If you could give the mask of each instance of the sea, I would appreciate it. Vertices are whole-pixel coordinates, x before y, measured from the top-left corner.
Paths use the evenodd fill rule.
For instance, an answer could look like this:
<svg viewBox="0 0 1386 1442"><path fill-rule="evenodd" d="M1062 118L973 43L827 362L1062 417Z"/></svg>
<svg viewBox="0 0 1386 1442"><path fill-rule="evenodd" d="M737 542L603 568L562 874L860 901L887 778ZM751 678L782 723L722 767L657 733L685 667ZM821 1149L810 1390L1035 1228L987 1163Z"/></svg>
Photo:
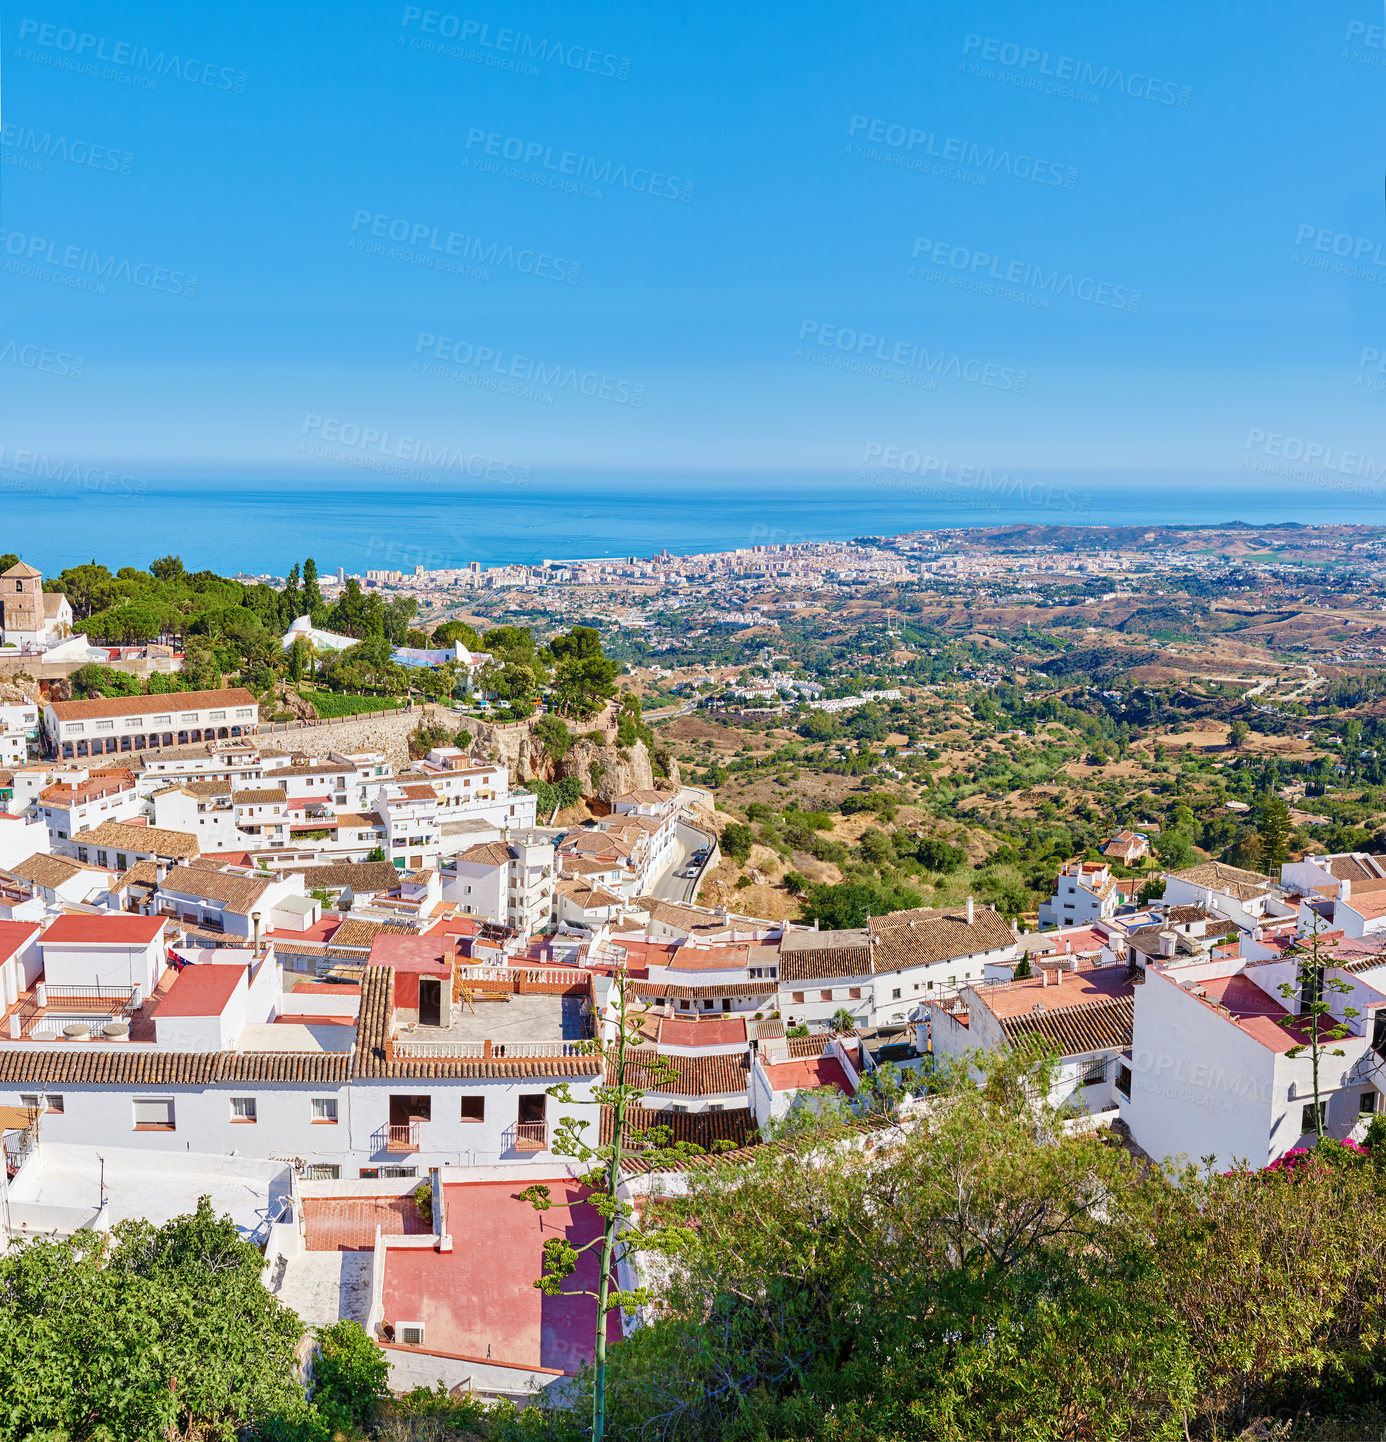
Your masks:
<svg viewBox="0 0 1386 1442"><path fill-rule="evenodd" d="M704 553L809 541L839 541L925 529L961 529L1021 523L1062 526L1386 523L1386 489L1350 477L1225 474L960 473L924 476L899 470L796 474L757 472L546 473L507 483L448 479L398 482L360 474L220 478L134 477L95 468L77 478L45 479L0 470L0 553L13 551L48 574L95 559L113 570L177 553L188 567L232 574L283 576L292 564L312 556L320 572L431 569L594 558Z"/></svg>

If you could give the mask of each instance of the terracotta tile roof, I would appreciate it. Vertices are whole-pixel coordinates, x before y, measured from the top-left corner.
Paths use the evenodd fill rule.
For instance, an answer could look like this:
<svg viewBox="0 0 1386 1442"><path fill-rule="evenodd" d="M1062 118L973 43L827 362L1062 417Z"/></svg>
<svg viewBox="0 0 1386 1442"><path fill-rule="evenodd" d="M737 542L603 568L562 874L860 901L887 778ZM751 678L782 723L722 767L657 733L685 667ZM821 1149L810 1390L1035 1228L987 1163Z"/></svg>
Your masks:
<svg viewBox="0 0 1386 1442"><path fill-rule="evenodd" d="M797 982L849 976L869 976L872 972L870 933L864 929L825 932L793 931L785 933L780 942L779 977L786 982Z"/></svg>
<svg viewBox="0 0 1386 1442"><path fill-rule="evenodd" d="M160 888L161 893L177 893L204 898L224 904L240 914L248 914L250 909L256 905L273 880L267 876L254 876L181 866L176 866L170 870Z"/></svg>
<svg viewBox="0 0 1386 1442"><path fill-rule="evenodd" d="M1349 854L1334 857L1330 862L1327 869L1332 876L1339 880L1348 879L1353 881L1379 878L1382 874L1380 867L1376 865L1377 858L1371 858L1372 865L1365 864L1354 856Z"/></svg>
<svg viewBox="0 0 1386 1442"><path fill-rule="evenodd" d="M390 862L343 862L334 864L294 865L277 868L280 875L301 874L308 889L323 888L334 890L349 887L357 893L373 893L391 890L399 884L401 874Z"/></svg>
<svg viewBox="0 0 1386 1442"><path fill-rule="evenodd" d="M1070 1056L1103 1050L1128 1048L1132 1042L1134 997L1112 997L1093 1004L1085 1003L1049 1009L1048 1003L1043 1013L1006 1017L1001 1020L1002 1029L1013 1046L1034 1036L1056 1044L1063 1055Z"/></svg>
<svg viewBox="0 0 1386 1442"><path fill-rule="evenodd" d="M46 888L53 889L81 874L87 874L94 884L98 881L109 877L111 873L100 868L62 856L42 854L36 854L9 868L10 875Z"/></svg>
<svg viewBox="0 0 1386 1442"><path fill-rule="evenodd" d="M578 877L621 870L618 862L571 855L560 852L557 856L561 875Z"/></svg>
<svg viewBox="0 0 1386 1442"><path fill-rule="evenodd" d="M1017 937L1000 913L975 906L973 923L968 923L963 910L901 912L869 920L868 925L872 935L874 972L878 974L1016 946Z"/></svg>
<svg viewBox="0 0 1386 1442"><path fill-rule="evenodd" d="M459 854L456 860L472 864L481 864L495 866L507 864L512 858L512 851L509 845L499 841L476 844Z"/></svg>
<svg viewBox="0 0 1386 1442"><path fill-rule="evenodd" d="M76 721L85 719L197 710L216 707L255 707L258 717L258 704L254 696L245 688L223 688L215 690L189 691L51 703L53 714L61 721Z"/></svg>
<svg viewBox="0 0 1386 1442"><path fill-rule="evenodd" d="M1192 885L1228 895L1238 900L1246 900L1264 893L1271 885L1271 878L1217 861L1209 861L1168 875Z"/></svg>
<svg viewBox="0 0 1386 1442"><path fill-rule="evenodd" d="M268 787L236 791L231 794L231 802L237 806L284 803L287 799L285 789L280 787ZM224 794L229 788L229 783L197 783L201 785L210 785L218 788L214 794Z"/></svg>
<svg viewBox="0 0 1386 1442"><path fill-rule="evenodd" d="M726 1108L720 1111L682 1112L632 1106L627 1109L625 1131L628 1145L631 1132L653 1127L668 1128L668 1139L654 1144L660 1146L670 1146L682 1143L699 1147L708 1153L717 1142L730 1142L739 1148L760 1141L752 1110L746 1107ZM610 1145L614 1134L614 1107L603 1107L601 1111L601 1135L599 1145Z"/></svg>
<svg viewBox="0 0 1386 1442"><path fill-rule="evenodd" d="M599 886L589 885L582 881L574 879L558 881L555 889L561 895L565 896L581 909L603 908L623 905L625 899Z"/></svg>
<svg viewBox="0 0 1386 1442"><path fill-rule="evenodd" d="M660 982L636 981L631 983L633 995L645 999L670 998L692 1000L773 996L778 988L772 980L735 980L718 984L696 985L678 985Z"/></svg>
<svg viewBox="0 0 1386 1442"><path fill-rule="evenodd" d="M745 1054L729 1056L681 1056L662 1054L645 1062L641 1049L628 1056L626 1072L626 1084L643 1090L652 1095L704 1097L746 1092L750 1063ZM614 1071L607 1067L606 1085L615 1086ZM666 1067L672 1069L673 1077L665 1081L659 1075Z"/></svg>
<svg viewBox="0 0 1386 1442"><path fill-rule="evenodd" d="M831 1038L828 1032L817 1032L804 1037L788 1037L787 1042L787 1052L790 1058L814 1057L822 1055ZM850 1052L856 1044L856 1032L837 1034L838 1038Z"/></svg>
<svg viewBox="0 0 1386 1442"><path fill-rule="evenodd" d="M186 781L181 787L168 788L172 791L181 790L195 797L208 799L229 796L233 785L231 780Z"/></svg>
<svg viewBox="0 0 1386 1442"><path fill-rule="evenodd" d="M347 917L330 936L330 944L337 948L359 948L368 951L376 936L388 930L384 923L355 917Z"/></svg>
<svg viewBox="0 0 1386 1442"><path fill-rule="evenodd" d="M180 857L186 859L198 856L200 848L196 835L177 830L108 820L87 832L80 833L72 840L82 845L148 853L163 857Z"/></svg>
<svg viewBox="0 0 1386 1442"><path fill-rule="evenodd" d="M154 1051L102 1050L76 1044L71 1049L42 1051L16 1046L0 1049L0 1085L32 1083L211 1087L221 1084L255 1081L317 1083L350 1080L350 1053L241 1053L221 1052L183 1053Z"/></svg>

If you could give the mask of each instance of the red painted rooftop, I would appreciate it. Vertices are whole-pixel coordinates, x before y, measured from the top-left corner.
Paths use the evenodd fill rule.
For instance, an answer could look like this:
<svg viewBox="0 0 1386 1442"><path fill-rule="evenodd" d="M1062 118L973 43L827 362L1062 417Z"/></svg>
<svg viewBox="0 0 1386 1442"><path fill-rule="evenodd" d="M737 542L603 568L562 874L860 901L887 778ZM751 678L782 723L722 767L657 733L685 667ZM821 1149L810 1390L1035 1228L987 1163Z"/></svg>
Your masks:
<svg viewBox="0 0 1386 1442"><path fill-rule="evenodd" d="M659 1021L658 1040L661 1044L690 1047L723 1045L746 1042L746 1021L739 1019L719 1019L709 1021L689 1021L665 1017Z"/></svg>
<svg viewBox="0 0 1386 1442"><path fill-rule="evenodd" d="M246 965L196 964L184 968L174 981L167 994L159 1004L155 1015L158 1020L179 1016L194 1017L220 1016L247 970Z"/></svg>
<svg viewBox="0 0 1386 1442"><path fill-rule="evenodd" d="M373 939L368 960L370 965L388 967L396 971L451 975L455 946L448 937L401 935L382 933Z"/></svg>
<svg viewBox="0 0 1386 1442"><path fill-rule="evenodd" d="M772 1064L766 1068L773 1089L778 1092L827 1086L835 1086L849 1097L854 1095L854 1088L840 1062L835 1056L822 1056L817 1058L796 1059Z"/></svg>
<svg viewBox="0 0 1386 1442"><path fill-rule="evenodd" d="M40 930L38 922L0 921L0 960L7 959L23 948Z"/></svg>
<svg viewBox="0 0 1386 1442"><path fill-rule="evenodd" d="M118 913L98 914L78 914L68 913L56 919L41 938L41 944L105 944L129 946L145 945L159 937L165 925L165 918Z"/></svg>
<svg viewBox="0 0 1386 1442"><path fill-rule="evenodd" d="M385 1258L383 1298L385 1321L423 1321L425 1329L424 1349L458 1356L512 1366L573 1373L593 1359L597 1303L587 1296L546 1297L532 1285L543 1270L545 1241L562 1238L577 1247L599 1235L600 1219L591 1208L578 1204L584 1191L565 1176L542 1179L550 1191L552 1207L541 1213L517 1198L516 1180L444 1185L446 1224L455 1246L451 1254L425 1249L388 1248ZM599 1258L595 1248L579 1256L576 1274L564 1283L567 1291L596 1291ZM620 1310L608 1316L608 1340L620 1340Z"/></svg>

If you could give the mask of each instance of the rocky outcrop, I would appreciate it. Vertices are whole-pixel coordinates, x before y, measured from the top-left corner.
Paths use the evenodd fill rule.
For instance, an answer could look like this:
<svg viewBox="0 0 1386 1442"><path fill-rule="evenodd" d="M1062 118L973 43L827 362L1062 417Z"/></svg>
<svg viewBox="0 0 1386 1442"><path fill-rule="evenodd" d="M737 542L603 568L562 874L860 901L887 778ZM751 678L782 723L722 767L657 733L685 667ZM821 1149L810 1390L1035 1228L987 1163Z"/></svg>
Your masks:
<svg viewBox="0 0 1386 1442"><path fill-rule="evenodd" d="M506 765L513 783L535 780L553 782L570 776L579 782L584 797L609 804L617 797L632 790L648 788L656 784L651 754L642 740L625 747L617 744L614 708L609 708L598 718L589 722L560 758L551 755L532 731L532 722L507 723L465 722L473 737L472 754ZM677 783L677 762L670 758L670 776Z"/></svg>

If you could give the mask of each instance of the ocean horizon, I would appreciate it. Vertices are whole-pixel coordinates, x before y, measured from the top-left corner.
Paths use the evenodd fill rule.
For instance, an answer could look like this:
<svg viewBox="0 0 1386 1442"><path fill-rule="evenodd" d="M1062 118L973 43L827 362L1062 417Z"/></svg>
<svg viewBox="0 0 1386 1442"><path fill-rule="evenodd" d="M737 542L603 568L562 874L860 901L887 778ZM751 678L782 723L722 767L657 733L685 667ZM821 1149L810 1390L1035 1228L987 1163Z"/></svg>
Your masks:
<svg viewBox="0 0 1386 1442"><path fill-rule="evenodd" d="M546 474L510 482L442 479L393 484L374 476L137 477L94 469L77 478L41 479L0 469L0 551L13 551L49 574L93 559L115 570L175 552L191 569L283 576L292 564L312 555L321 571L412 570L618 556L646 557L663 550L683 554L931 529L973 528L1019 523L1058 525L1386 524L1386 492L1350 477L1322 475L1307 479L1219 474L1095 475L985 471L922 475L898 470L806 475L755 473Z"/></svg>

